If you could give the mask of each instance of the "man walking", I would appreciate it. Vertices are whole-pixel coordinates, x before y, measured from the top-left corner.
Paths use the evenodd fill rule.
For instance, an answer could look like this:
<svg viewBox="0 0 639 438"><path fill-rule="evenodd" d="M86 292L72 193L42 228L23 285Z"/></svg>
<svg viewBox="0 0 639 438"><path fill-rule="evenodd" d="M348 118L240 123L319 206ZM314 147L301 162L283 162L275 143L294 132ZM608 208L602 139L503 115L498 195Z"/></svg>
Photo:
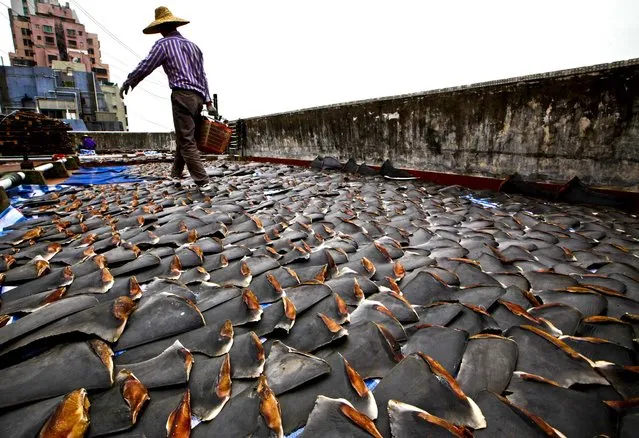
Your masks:
<svg viewBox="0 0 639 438"><path fill-rule="evenodd" d="M201 161L195 138L196 123L205 102L210 114L215 114L216 110L212 104L203 63L203 55L198 46L184 37L175 29L189 23L189 21L175 17L167 7L158 7L155 11L155 20L142 31L146 34L160 33L163 37L155 43L149 54L128 77L122 86L120 93L122 98L158 67L162 66L169 79L169 85L172 90L171 98L177 148L170 177L178 180L182 178L185 165L194 181L201 191L211 190L208 176Z"/></svg>

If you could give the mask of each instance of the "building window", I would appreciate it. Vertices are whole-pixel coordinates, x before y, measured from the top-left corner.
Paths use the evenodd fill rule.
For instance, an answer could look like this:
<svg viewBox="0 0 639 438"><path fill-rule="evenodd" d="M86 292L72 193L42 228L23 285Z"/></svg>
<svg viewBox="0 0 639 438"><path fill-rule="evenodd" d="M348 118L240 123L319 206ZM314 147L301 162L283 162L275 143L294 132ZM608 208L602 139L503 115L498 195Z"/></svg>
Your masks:
<svg viewBox="0 0 639 438"><path fill-rule="evenodd" d="M42 39L42 37L38 35L37 38L37 40L41 41Z"/></svg>
<svg viewBox="0 0 639 438"><path fill-rule="evenodd" d="M68 40L68 46L72 48L76 48L77 47L77 43L76 40Z"/></svg>
<svg viewBox="0 0 639 438"><path fill-rule="evenodd" d="M37 30L40 30L40 25L39 24L35 24L37 25L35 26Z"/></svg>
<svg viewBox="0 0 639 438"><path fill-rule="evenodd" d="M78 35L81 36L83 36L83 31L78 31Z"/></svg>
<svg viewBox="0 0 639 438"><path fill-rule="evenodd" d="M44 25L43 27L43 31L46 33L53 33L53 28L52 26Z"/></svg>
<svg viewBox="0 0 639 438"><path fill-rule="evenodd" d="M76 30L72 29L67 29L66 32L67 32L67 36L74 37L76 36Z"/></svg>
<svg viewBox="0 0 639 438"><path fill-rule="evenodd" d="M93 45L93 40L92 38L88 38L87 41L88 45L91 46Z"/></svg>
<svg viewBox="0 0 639 438"><path fill-rule="evenodd" d="M58 60L58 57L54 55L48 55L48 60L49 64L53 62L54 61Z"/></svg>
<svg viewBox="0 0 639 438"><path fill-rule="evenodd" d="M96 52L94 50L93 48L89 48L88 51L89 54L92 55Z"/></svg>
<svg viewBox="0 0 639 438"><path fill-rule="evenodd" d="M52 37L45 36L45 43L49 45L55 45L55 39Z"/></svg>
<svg viewBox="0 0 639 438"><path fill-rule="evenodd" d="M30 30L27 28L21 28L21 32L23 36L24 35L27 36L31 34Z"/></svg>

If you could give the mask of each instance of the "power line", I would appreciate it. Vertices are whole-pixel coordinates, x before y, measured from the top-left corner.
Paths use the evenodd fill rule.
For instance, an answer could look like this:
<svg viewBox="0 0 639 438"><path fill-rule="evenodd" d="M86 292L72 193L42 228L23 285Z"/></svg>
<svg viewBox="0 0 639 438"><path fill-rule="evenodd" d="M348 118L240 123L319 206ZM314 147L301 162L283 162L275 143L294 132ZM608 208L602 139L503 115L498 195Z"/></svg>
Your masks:
<svg viewBox="0 0 639 438"><path fill-rule="evenodd" d="M92 16L89 12L81 6L77 0L71 0L71 4L72 3L92 21L118 43L137 58L142 60L142 57L138 54L129 46L123 42L113 33ZM164 101L168 100L166 97L160 96L142 87L139 87L142 91L156 98L160 99ZM156 84L164 86L163 84L159 84L158 82L151 80L151 83L156 83Z"/></svg>
<svg viewBox="0 0 639 438"><path fill-rule="evenodd" d="M114 34L97 20L79 4L79 2L75 0L70 1L92 21L99 27L103 30L117 42L121 45L128 51L139 59L143 58L138 54L129 46L123 42Z"/></svg>
<svg viewBox="0 0 639 438"><path fill-rule="evenodd" d="M124 68L129 68L125 64L120 61L119 62L116 58L104 51L102 51L103 54L115 59L116 64L118 64L123 67L119 67L113 64L113 62L109 62L110 67L115 69L123 73L128 74L129 72L128 70L124 70ZM144 81L146 85L147 84L153 84L157 86L159 86L163 88L166 88L167 83L162 83L160 82L147 77Z"/></svg>
<svg viewBox="0 0 639 438"><path fill-rule="evenodd" d="M166 126L155 122L147 119L141 116L137 116L137 118L152 124L160 127L164 129L170 130L172 129Z"/></svg>

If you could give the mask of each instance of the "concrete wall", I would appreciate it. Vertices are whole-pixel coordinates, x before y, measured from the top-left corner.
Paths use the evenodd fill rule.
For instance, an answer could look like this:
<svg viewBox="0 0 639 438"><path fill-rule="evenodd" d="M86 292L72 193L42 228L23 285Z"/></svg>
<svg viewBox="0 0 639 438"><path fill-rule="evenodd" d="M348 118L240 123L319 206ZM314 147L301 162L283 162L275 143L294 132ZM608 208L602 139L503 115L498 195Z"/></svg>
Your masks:
<svg viewBox="0 0 639 438"><path fill-rule="evenodd" d="M167 152L175 150L175 137L174 133L165 133L167 132L153 133L119 132L75 132L68 132L72 138L73 143L77 145L81 144L82 136L86 134L90 135L97 143L97 152L101 154L110 153L132 153L138 151L148 151L152 150L160 152Z"/></svg>
<svg viewBox="0 0 639 438"><path fill-rule="evenodd" d="M426 171L445 172L500 178L515 173L531 179L561 181L577 176L588 184L639 189L639 59L622 62L410 95L336 105L248 119L245 156L311 160L318 155L336 157L344 161L351 157L377 166L389 157L397 167Z"/></svg>

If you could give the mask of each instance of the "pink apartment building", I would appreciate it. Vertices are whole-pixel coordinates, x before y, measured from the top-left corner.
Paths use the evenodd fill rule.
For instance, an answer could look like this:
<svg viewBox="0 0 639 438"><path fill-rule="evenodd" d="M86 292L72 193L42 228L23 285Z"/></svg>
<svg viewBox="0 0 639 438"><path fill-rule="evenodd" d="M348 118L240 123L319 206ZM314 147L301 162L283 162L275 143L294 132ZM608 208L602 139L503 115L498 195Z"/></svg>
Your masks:
<svg viewBox="0 0 639 438"><path fill-rule="evenodd" d="M15 52L9 54L12 66L34 66L51 67L52 61L63 61L80 62L86 66L87 71L96 73L97 80L109 82L109 66L101 61L100 43L96 34L86 32L85 26L79 22L75 13L68 4L61 6L57 0L14 0L9 11Z"/></svg>

